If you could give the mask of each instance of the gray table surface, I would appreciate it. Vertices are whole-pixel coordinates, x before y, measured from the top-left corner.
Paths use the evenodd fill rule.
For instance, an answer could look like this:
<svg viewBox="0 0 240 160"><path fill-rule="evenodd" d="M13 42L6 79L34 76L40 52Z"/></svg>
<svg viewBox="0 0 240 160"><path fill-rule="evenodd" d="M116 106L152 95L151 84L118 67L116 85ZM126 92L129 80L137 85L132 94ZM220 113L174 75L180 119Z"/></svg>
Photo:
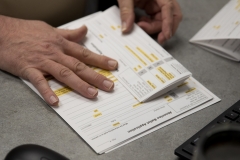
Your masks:
<svg viewBox="0 0 240 160"><path fill-rule="evenodd" d="M178 159L174 154L174 149L181 144L209 122L234 103L240 98L240 78L239 63L228 60L215 55L190 44L188 41L212 16L228 2L228 0L178 0L181 6L184 17L182 22L176 34L164 47L178 60L187 68L192 72L194 77L216 95L222 99L222 101L176 122L117 149L107 154L102 155L98 155L53 111L30 89L18 78L0 70L0 159L4 158L9 150L19 145L28 143L39 144L59 152L73 160L78 160L82 159L87 160L116 160L120 159L131 160L152 160L156 159L161 160L174 160Z"/></svg>

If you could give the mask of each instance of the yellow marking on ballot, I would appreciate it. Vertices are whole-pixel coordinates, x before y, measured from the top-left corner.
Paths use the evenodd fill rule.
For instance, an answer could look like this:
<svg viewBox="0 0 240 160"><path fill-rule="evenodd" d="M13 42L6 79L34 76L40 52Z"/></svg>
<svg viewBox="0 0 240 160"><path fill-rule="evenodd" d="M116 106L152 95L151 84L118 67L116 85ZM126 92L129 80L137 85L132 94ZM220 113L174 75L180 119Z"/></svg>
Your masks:
<svg viewBox="0 0 240 160"><path fill-rule="evenodd" d="M237 11L239 9L240 5L239 1L237 5L235 8Z"/></svg>
<svg viewBox="0 0 240 160"><path fill-rule="evenodd" d="M102 115L102 113L97 113L92 116L95 118L96 118Z"/></svg>
<svg viewBox="0 0 240 160"><path fill-rule="evenodd" d="M238 25L239 23L239 21L236 21L235 24Z"/></svg>
<svg viewBox="0 0 240 160"><path fill-rule="evenodd" d="M73 90L69 87L64 87L62 88L61 88L57 90L54 91L54 93L58 96L59 96L63 95L72 91Z"/></svg>
<svg viewBox="0 0 240 160"><path fill-rule="evenodd" d="M100 34L99 36L100 38L104 38L103 35Z"/></svg>
<svg viewBox="0 0 240 160"><path fill-rule="evenodd" d="M97 109L96 109L92 112L94 112L93 117L96 118L102 115L102 113Z"/></svg>
<svg viewBox="0 0 240 160"><path fill-rule="evenodd" d="M107 78L111 79L116 78L112 75Z"/></svg>
<svg viewBox="0 0 240 160"><path fill-rule="evenodd" d="M141 69L143 67L141 65L137 65L139 66L137 67Z"/></svg>
<svg viewBox="0 0 240 160"><path fill-rule="evenodd" d="M121 124L118 122L116 123L114 123L113 126L115 127Z"/></svg>
<svg viewBox="0 0 240 160"><path fill-rule="evenodd" d="M178 88L179 88L188 84L188 82L184 82L184 83L178 86Z"/></svg>
<svg viewBox="0 0 240 160"><path fill-rule="evenodd" d="M113 26L110 27L114 30L115 30L117 29Z"/></svg>
<svg viewBox="0 0 240 160"><path fill-rule="evenodd" d="M139 53L141 53L151 62L153 62L153 59L141 49L142 48L137 47L137 50L141 52Z"/></svg>
<svg viewBox="0 0 240 160"><path fill-rule="evenodd" d="M170 73L166 72L162 67L158 67L157 69L169 80L173 79L175 77Z"/></svg>
<svg viewBox="0 0 240 160"><path fill-rule="evenodd" d="M125 46L139 61L146 66L147 65L145 61L130 48L131 47Z"/></svg>
<svg viewBox="0 0 240 160"><path fill-rule="evenodd" d="M138 70L135 66L134 70L137 72Z"/></svg>
<svg viewBox="0 0 240 160"><path fill-rule="evenodd" d="M168 95L164 97L166 101L170 102L170 101L174 100L169 96Z"/></svg>
<svg viewBox="0 0 240 160"><path fill-rule="evenodd" d="M143 104L141 101L140 103L135 104L134 103L133 108L136 108L142 104ZM135 97L135 99L136 99L136 98Z"/></svg>
<svg viewBox="0 0 240 160"><path fill-rule="evenodd" d="M158 57L156 56L152 53L153 54L149 54L156 60L158 60Z"/></svg>
<svg viewBox="0 0 240 160"><path fill-rule="evenodd" d="M163 83L165 83L165 80L158 75L155 76L159 79L157 80L159 80Z"/></svg>
<svg viewBox="0 0 240 160"><path fill-rule="evenodd" d="M184 93L189 93L195 90L197 88L192 88L187 91Z"/></svg>
<svg viewBox="0 0 240 160"><path fill-rule="evenodd" d="M121 28L120 24L119 26L118 24L117 28Z"/></svg>
<svg viewBox="0 0 240 160"><path fill-rule="evenodd" d="M213 28L217 30L221 28L221 26L219 25L215 25Z"/></svg>
<svg viewBox="0 0 240 160"><path fill-rule="evenodd" d="M173 79L174 77L175 76L171 74L173 73L169 73L170 78Z"/></svg>
<svg viewBox="0 0 240 160"><path fill-rule="evenodd" d="M110 79L114 82L117 82L118 80L116 77L115 79Z"/></svg>
<svg viewBox="0 0 240 160"><path fill-rule="evenodd" d="M105 70L101 70L99 71L98 72L98 73L106 77L111 76L112 76L112 73L109 71Z"/></svg>
<svg viewBox="0 0 240 160"><path fill-rule="evenodd" d="M156 89L156 84L155 86L152 82L148 81L147 81L150 86L154 89Z"/></svg>

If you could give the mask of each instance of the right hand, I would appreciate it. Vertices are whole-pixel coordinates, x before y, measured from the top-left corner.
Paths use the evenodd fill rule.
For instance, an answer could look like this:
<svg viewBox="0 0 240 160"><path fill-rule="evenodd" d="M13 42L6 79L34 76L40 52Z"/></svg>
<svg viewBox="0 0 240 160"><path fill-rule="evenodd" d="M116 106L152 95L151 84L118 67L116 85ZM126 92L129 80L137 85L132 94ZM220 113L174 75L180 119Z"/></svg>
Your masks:
<svg viewBox="0 0 240 160"><path fill-rule="evenodd" d="M54 106L58 105L59 99L49 86L47 81L44 76L47 75L51 75L61 82L72 88L86 98L95 98L98 93L96 87L105 91L109 91L113 90L114 84L112 81L97 73L87 66L88 65L96 66L97 67L108 70L115 70L118 65L117 61L105 56L99 55L92 52L77 43L83 38L84 38L87 32L87 27L85 26L75 30L70 30L56 29L45 23L40 21L34 21L17 19L3 16L0 16L1 25L0 28L0 69L4 70L18 76L30 81L40 93L48 104Z"/></svg>
<svg viewBox="0 0 240 160"><path fill-rule="evenodd" d="M153 34L158 33L158 37L157 39L160 44L162 44L172 37L176 31L178 27L178 26L182 19L182 15L180 7L177 1L178 0L118 0L120 10L123 29L123 33L127 33L131 31L135 19L134 8L135 7L137 7L145 11L147 15L140 18L140 19L137 23L145 32L149 34Z"/></svg>

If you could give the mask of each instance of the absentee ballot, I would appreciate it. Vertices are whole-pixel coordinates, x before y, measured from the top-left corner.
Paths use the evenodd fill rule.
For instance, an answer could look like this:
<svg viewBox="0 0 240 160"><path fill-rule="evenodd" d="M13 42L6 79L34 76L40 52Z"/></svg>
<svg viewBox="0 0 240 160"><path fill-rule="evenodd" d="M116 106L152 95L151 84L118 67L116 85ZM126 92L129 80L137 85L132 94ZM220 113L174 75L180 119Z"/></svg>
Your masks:
<svg viewBox="0 0 240 160"><path fill-rule="evenodd" d="M121 23L119 9L115 6L114 6L87 22L88 32L86 40L83 43L86 47L100 54L102 54L118 60L119 66L118 70L112 73L128 90L136 98L141 102L148 101L157 97L173 89L182 83L191 76L191 73L156 42L143 31L140 27L135 24L132 32L123 36L121 29Z"/></svg>
<svg viewBox="0 0 240 160"><path fill-rule="evenodd" d="M188 78L191 74L176 60L138 27L136 26L131 34L127 35L122 35L121 31L119 10L114 6L106 11L98 13L88 17L74 21L60 27L67 29L75 29L85 24L88 28L88 32L85 40L82 45L84 45L89 49L99 54L103 54L118 60L119 64L118 71L108 71L92 67L93 70L105 76L115 82L115 87L113 93L105 92L100 90L97 98L93 100L85 98L75 92L70 88L54 79L48 79L49 86L59 98L60 102L57 108L52 107L73 129L78 134L93 148L96 153L101 154L106 153L138 138L152 132L160 127L173 122L191 113L197 108L206 107L211 104L215 103L220 100L192 77ZM24 82L41 97L39 93L33 85L27 81ZM175 87L167 93L168 87ZM147 102L142 102L150 99L154 99ZM164 93L161 97L158 95Z"/></svg>

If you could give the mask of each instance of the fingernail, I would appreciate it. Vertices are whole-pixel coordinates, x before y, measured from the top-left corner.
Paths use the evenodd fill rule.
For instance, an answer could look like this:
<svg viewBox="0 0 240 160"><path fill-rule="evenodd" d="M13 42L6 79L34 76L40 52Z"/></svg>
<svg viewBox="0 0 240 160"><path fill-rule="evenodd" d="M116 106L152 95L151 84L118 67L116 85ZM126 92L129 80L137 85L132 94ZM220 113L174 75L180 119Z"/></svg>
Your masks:
<svg viewBox="0 0 240 160"><path fill-rule="evenodd" d="M127 27L126 22L122 22L122 32L126 31Z"/></svg>
<svg viewBox="0 0 240 160"><path fill-rule="evenodd" d="M52 105L56 103L57 102L58 102L57 98L55 96L51 96L50 98L50 102Z"/></svg>
<svg viewBox="0 0 240 160"><path fill-rule="evenodd" d="M108 62L108 66L112 68L116 68L117 66L117 61L113 60L109 60Z"/></svg>
<svg viewBox="0 0 240 160"><path fill-rule="evenodd" d="M108 80L104 80L103 83L103 84L107 89L111 89L113 87L114 83L113 82Z"/></svg>
<svg viewBox="0 0 240 160"><path fill-rule="evenodd" d="M97 90L95 88L91 87L88 88L88 92L91 96L95 96L97 94Z"/></svg>

